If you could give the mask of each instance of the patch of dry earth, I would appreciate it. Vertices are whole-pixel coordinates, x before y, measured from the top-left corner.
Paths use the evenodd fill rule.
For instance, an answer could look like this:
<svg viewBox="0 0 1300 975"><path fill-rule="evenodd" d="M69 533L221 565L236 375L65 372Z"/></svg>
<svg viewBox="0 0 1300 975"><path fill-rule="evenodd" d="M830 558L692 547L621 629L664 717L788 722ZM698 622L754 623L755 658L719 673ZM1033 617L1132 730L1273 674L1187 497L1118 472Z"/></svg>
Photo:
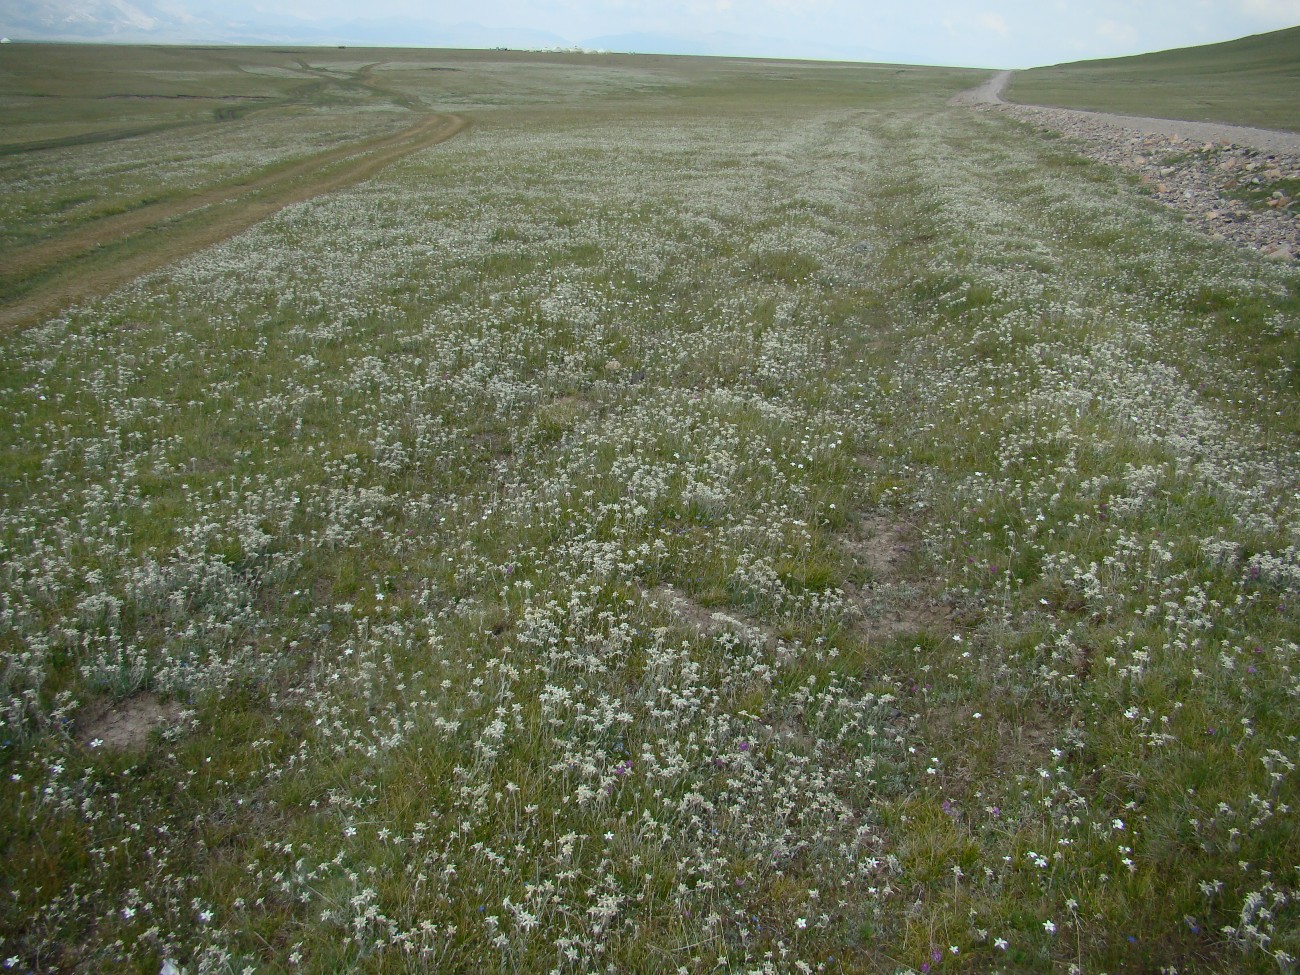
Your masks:
<svg viewBox="0 0 1300 975"><path fill-rule="evenodd" d="M117 751L133 751L145 748L152 731L173 724L178 720L181 708L173 702L164 703L151 693L145 692L117 702L102 701L92 705L84 712L77 724L76 740L86 747L111 749Z"/></svg>

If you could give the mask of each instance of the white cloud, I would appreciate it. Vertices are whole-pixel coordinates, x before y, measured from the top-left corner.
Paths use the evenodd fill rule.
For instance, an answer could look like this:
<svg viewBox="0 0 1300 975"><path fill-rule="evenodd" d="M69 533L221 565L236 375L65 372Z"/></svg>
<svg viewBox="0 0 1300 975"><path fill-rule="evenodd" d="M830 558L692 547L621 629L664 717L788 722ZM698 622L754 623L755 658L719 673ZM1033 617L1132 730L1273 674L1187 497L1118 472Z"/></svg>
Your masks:
<svg viewBox="0 0 1300 975"><path fill-rule="evenodd" d="M1008 37L1010 33L1008 25L1004 17L998 13L990 12L984 12L979 15L976 22L982 27L997 33L1003 37Z"/></svg>
<svg viewBox="0 0 1300 975"><path fill-rule="evenodd" d="M1097 34L1102 37L1119 45L1127 47L1135 45L1138 39L1138 33L1131 25L1112 20L1104 20L1097 25Z"/></svg>

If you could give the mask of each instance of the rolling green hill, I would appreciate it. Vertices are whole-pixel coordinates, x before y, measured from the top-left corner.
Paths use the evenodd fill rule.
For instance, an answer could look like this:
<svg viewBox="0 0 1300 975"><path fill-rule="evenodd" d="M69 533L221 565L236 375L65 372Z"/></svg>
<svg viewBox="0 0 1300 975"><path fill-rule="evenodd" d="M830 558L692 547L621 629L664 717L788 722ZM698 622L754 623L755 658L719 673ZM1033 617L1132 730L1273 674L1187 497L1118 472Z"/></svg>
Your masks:
<svg viewBox="0 0 1300 975"><path fill-rule="evenodd" d="M1300 132L1300 26L1227 42L1123 58L1070 63L1017 72L1010 86L1007 98L1017 102L1201 121L1216 121Z"/></svg>

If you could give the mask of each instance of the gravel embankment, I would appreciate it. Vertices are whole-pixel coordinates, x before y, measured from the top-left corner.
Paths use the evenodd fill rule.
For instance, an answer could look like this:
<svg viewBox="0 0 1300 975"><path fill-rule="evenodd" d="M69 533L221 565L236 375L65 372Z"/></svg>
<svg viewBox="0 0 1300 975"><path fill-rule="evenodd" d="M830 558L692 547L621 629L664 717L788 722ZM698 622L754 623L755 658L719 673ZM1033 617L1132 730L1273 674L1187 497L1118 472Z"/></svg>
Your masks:
<svg viewBox="0 0 1300 975"><path fill-rule="evenodd" d="M950 103L1006 112L1024 121L1071 137L1087 157L1135 173L1154 198L1184 214L1183 218L1209 234L1255 250L1272 259L1292 261L1300 257L1300 134L1225 125L1117 115L1007 103L1000 97L1011 72L1002 72L982 85L956 96Z"/></svg>

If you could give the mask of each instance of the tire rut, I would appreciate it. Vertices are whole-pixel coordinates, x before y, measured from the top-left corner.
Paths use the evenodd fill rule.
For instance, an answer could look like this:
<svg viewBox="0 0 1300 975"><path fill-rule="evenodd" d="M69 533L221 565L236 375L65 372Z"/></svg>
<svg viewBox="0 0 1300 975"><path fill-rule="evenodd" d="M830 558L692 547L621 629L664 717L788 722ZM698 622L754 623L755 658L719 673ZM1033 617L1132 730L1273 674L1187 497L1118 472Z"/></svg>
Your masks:
<svg viewBox="0 0 1300 975"><path fill-rule="evenodd" d="M468 125L468 120L458 115L430 115L399 133L334 149L246 184L205 191L185 199L156 204L99 221L79 231L8 255L0 266L0 276L11 285L34 274L54 272L53 276L0 309L0 330L8 330L34 322L79 301L104 294L133 279L243 231L285 207L358 183L401 158L454 137ZM183 225L158 236L141 251L101 268L78 268L78 263L102 248L114 246L180 220ZM197 226L185 226L183 221L203 210L218 210Z"/></svg>

